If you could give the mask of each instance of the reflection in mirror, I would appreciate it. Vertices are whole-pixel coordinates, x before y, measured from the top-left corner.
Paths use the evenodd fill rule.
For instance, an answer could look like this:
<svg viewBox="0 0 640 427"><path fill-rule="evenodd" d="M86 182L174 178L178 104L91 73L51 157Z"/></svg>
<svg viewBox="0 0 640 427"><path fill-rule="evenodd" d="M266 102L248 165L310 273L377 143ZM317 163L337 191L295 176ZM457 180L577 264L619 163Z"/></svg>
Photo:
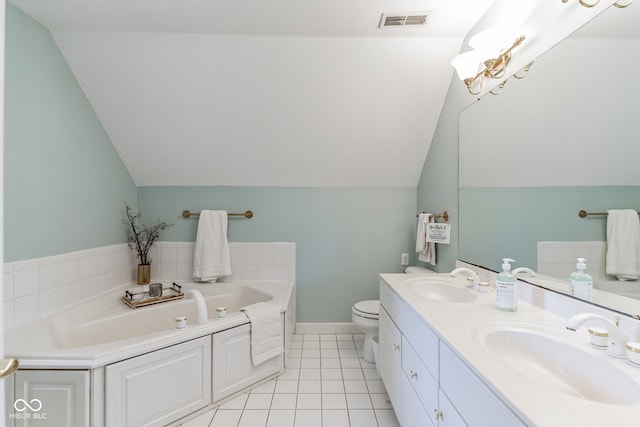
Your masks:
<svg viewBox="0 0 640 427"><path fill-rule="evenodd" d="M486 96L460 113L459 134L460 153L459 206L459 259L497 271L504 256L516 259L515 267L526 266L544 274L528 281L569 293L569 275L575 268L577 256L586 258L589 273L593 275L596 289L592 302L632 315L640 314L640 301L628 297L640 298L640 281L620 282L605 273L607 216L589 216L583 219L578 216L578 211L601 212L611 209L640 209L640 119L640 81L636 76L640 60L640 12L633 6L623 10L609 10L536 60L535 72L530 72L526 84L513 85L498 96ZM624 296L612 298L611 291Z"/></svg>

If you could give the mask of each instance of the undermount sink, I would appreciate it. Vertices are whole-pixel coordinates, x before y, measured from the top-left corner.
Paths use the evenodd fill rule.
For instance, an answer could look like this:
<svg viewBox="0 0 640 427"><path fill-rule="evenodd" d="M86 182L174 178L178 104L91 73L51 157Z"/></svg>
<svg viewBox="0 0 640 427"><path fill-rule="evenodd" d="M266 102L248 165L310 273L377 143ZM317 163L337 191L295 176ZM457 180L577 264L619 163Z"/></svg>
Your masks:
<svg viewBox="0 0 640 427"><path fill-rule="evenodd" d="M420 296L433 301L453 303L467 303L476 300L477 296L474 292L464 287L458 283L447 283L442 279L421 278L408 281L408 286L411 291Z"/></svg>
<svg viewBox="0 0 640 427"><path fill-rule="evenodd" d="M472 334L480 340L481 347L508 369L514 370L542 386L582 399L595 402L618 405L628 405L640 402L640 386L623 372L601 358L566 342L571 342L570 335L575 333L562 328L528 322L506 321L487 321L472 329ZM517 377L512 377L511 381L518 381Z"/></svg>

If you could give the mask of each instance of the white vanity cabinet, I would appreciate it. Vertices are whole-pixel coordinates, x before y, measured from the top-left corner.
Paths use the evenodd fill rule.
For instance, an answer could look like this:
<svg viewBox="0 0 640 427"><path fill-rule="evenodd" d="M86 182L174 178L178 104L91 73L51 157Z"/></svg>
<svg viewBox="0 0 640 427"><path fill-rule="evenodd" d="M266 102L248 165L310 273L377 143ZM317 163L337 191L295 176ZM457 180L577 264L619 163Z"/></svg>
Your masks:
<svg viewBox="0 0 640 427"><path fill-rule="evenodd" d="M44 425L52 427L83 426L89 426L90 408L89 394L90 378L90 371L86 370L18 370L13 377L6 379L8 389L13 381L13 389L7 402L6 412L7 426L31 426Z"/></svg>
<svg viewBox="0 0 640 427"><path fill-rule="evenodd" d="M284 360L282 355L270 359L257 366L253 365L251 354L251 332L250 323L213 334L213 398L214 403L261 380L282 370L284 365Z"/></svg>
<svg viewBox="0 0 640 427"><path fill-rule="evenodd" d="M105 404L105 426L110 427L118 427L148 425L165 425L208 405L211 403L211 336L206 336L105 366L105 393L107 397Z"/></svg>
<svg viewBox="0 0 640 427"><path fill-rule="evenodd" d="M436 334L422 317L418 316L385 282L381 280L380 291L381 304L379 329L380 335L380 373L402 427L487 427L502 426L517 427L526 425ZM392 344L400 340L397 350Z"/></svg>

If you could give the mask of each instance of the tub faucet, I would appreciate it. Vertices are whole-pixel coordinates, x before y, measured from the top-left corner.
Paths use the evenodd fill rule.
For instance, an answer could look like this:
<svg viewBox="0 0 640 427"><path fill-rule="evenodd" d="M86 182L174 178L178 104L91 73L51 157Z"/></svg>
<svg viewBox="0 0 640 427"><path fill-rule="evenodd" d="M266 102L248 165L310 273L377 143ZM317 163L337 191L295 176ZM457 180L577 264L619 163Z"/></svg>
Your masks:
<svg viewBox="0 0 640 427"><path fill-rule="evenodd" d="M197 314L197 323L201 325L207 323L208 319L208 312L206 303L204 298L202 294L197 290L193 289L188 291L187 292L187 297L195 300L196 304Z"/></svg>
<svg viewBox="0 0 640 427"><path fill-rule="evenodd" d="M599 320L607 330L609 338L607 353L611 356L618 358L627 358L627 354L625 345L628 340L626 336L621 332L617 325L619 318L616 317L616 322L615 324L610 320L603 316L591 313L582 313L573 316L567 320L566 327L568 330L575 331L579 328L582 323L588 320Z"/></svg>
<svg viewBox="0 0 640 427"><path fill-rule="evenodd" d="M529 274L530 277L534 277L536 276L536 272L529 268L525 267L519 267L513 270L512 269L512 274L516 275L520 273L525 273Z"/></svg>
<svg viewBox="0 0 640 427"><path fill-rule="evenodd" d="M457 268L451 271L450 276L454 277L460 273L468 273L473 279L473 288L474 290L478 290L480 280L478 275L470 269L469 268L461 267L462 268Z"/></svg>

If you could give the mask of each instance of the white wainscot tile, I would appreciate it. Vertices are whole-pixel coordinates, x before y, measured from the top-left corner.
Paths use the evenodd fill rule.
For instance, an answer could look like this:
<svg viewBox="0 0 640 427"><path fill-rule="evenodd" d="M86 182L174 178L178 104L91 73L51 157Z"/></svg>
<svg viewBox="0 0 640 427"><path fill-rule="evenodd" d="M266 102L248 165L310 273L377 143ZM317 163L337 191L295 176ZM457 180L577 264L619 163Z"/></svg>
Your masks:
<svg viewBox="0 0 640 427"><path fill-rule="evenodd" d="M96 275L96 260L95 256L80 258L78 263L79 275L79 279L84 279L92 277Z"/></svg>
<svg viewBox="0 0 640 427"><path fill-rule="evenodd" d="M70 305L91 297L95 295L96 291L96 286L97 280L94 278L81 280L68 284L62 286L62 302L64 306Z"/></svg>
<svg viewBox="0 0 640 427"><path fill-rule="evenodd" d="M14 282L14 297L18 298L39 292L39 267L22 270L18 270L14 271L13 284Z"/></svg>
<svg viewBox="0 0 640 427"><path fill-rule="evenodd" d="M36 320L40 318L40 294L34 294L23 297L14 299L14 320L16 326L21 325Z"/></svg>
<svg viewBox="0 0 640 427"><path fill-rule="evenodd" d="M4 320L4 329L6 330L11 328L15 325L14 322L14 302L13 300L11 301L5 301L4 304L4 310L3 314Z"/></svg>
<svg viewBox="0 0 640 427"><path fill-rule="evenodd" d="M273 265L275 262L275 251L273 247L262 247L258 249L258 265Z"/></svg>
<svg viewBox="0 0 640 427"><path fill-rule="evenodd" d="M95 260L95 274L98 275L102 274L107 273L111 271L113 262L112 259L112 252L103 252L105 253L100 253L96 255Z"/></svg>
<svg viewBox="0 0 640 427"><path fill-rule="evenodd" d="M40 308L41 316L45 316L54 312L62 308L62 291L59 287L57 288L49 289L41 292L40 295Z"/></svg>
<svg viewBox="0 0 640 427"><path fill-rule="evenodd" d="M275 278L275 272L274 265L270 264L272 265L258 265L258 279L261 280L274 280Z"/></svg>
<svg viewBox="0 0 640 427"><path fill-rule="evenodd" d="M242 249L242 263L243 265L252 264L257 265L259 262L259 252L258 248L254 247L247 247Z"/></svg>
<svg viewBox="0 0 640 427"><path fill-rule="evenodd" d="M14 286L13 279L14 275L13 271L7 272L5 271L4 275L3 286L3 296L5 301L13 300L14 296Z"/></svg>
<svg viewBox="0 0 640 427"><path fill-rule="evenodd" d="M57 263L58 264L52 264L44 265L40 267L40 289L41 291L50 289L61 286L61 264Z"/></svg>
<svg viewBox="0 0 640 427"><path fill-rule="evenodd" d="M63 285L75 282L80 279L79 266L79 260L74 259L72 260L65 261L61 263L61 282Z"/></svg>

